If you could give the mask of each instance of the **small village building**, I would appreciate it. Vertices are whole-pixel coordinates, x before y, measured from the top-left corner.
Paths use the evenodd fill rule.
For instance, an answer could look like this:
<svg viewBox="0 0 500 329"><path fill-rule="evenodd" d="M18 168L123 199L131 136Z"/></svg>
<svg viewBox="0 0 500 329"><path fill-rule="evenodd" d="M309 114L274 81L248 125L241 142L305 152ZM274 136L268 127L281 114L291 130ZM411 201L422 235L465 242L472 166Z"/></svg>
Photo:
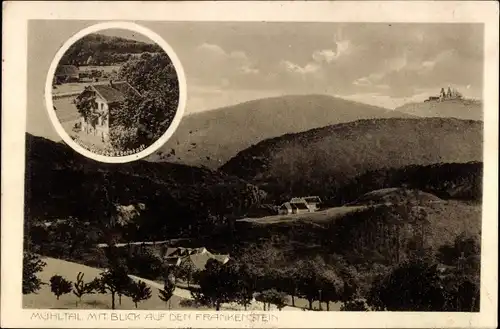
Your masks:
<svg viewBox="0 0 500 329"><path fill-rule="evenodd" d="M200 271L204 270L208 260L213 259L218 261L223 264L227 263L230 257L227 255L214 254L208 251L205 247L195 248L190 248L178 247L172 248L170 247L165 249L163 258L165 263L169 265L177 266L186 265L193 267L195 270Z"/></svg>
<svg viewBox="0 0 500 329"><path fill-rule="evenodd" d="M282 204L279 208L278 213L282 215L294 214L298 214L310 212L309 208L305 202L295 202L289 201L291 202L286 202Z"/></svg>
<svg viewBox="0 0 500 329"><path fill-rule="evenodd" d="M79 80L79 70L76 66L72 65L58 65L55 72L54 77L54 81L55 83L59 83L78 82Z"/></svg>
<svg viewBox="0 0 500 329"><path fill-rule="evenodd" d="M113 110L123 103L129 95L142 96L139 92L128 83L124 81L120 82L115 82L111 81L106 84L94 84L87 86L81 94L77 96L77 101L85 97L90 97L95 100L92 106L92 112L94 115L90 118L80 117L80 126L82 132L100 137L102 141L108 141L110 129L113 123Z"/></svg>
<svg viewBox="0 0 500 329"><path fill-rule="evenodd" d="M320 209L321 199L317 196L307 196L305 197L296 197L291 199L290 202L293 203L305 203L311 212L316 211Z"/></svg>
<svg viewBox="0 0 500 329"><path fill-rule="evenodd" d="M210 253L205 253L203 254L193 254L186 257L182 262L183 263L187 264L192 267L197 271L201 271L205 270L206 266L206 265L210 259L213 259L223 264L227 263L229 260L229 256L225 255L214 255Z"/></svg>

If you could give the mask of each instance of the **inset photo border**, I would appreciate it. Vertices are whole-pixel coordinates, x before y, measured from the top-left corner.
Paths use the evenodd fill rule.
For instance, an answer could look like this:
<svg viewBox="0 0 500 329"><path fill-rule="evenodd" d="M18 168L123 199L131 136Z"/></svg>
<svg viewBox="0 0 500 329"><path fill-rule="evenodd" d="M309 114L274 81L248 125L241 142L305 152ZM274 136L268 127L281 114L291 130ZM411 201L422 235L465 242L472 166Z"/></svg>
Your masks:
<svg viewBox="0 0 500 329"><path fill-rule="evenodd" d="M167 142L178 126L184 113L187 95L187 87L185 75L181 62L169 44L155 32L136 23L118 21L97 24L84 28L67 40L57 53L50 66L45 85L45 98L48 115L54 127L63 140L76 151L85 156L98 161L110 163L124 163L144 158L156 151ZM94 33L102 32L107 30L123 30L142 35L148 38L161 48L167 56L167 61L171 61L173 65L173 71L171 79L177 80L174 87L172 105L175 109L165 108L157 109L150 105L136 111L154 111L154 116L145 114L141 117L148 117L152 120L158 120L161 124L145 119L140 124L138 119L134 117L135 124L129 127L121 123L115 124L118 128L112 128L113 121L118 121L113 112L126 112L141 106L140 101L129 100L116 103L117 92L113 92L119 84L125 84L139 95L138 91L126 81L114 81L110 78L92 81L85 83L77 83L79 88L76 94L74 82L68 91L54 95L56 76L59 70L60 61L76 42ZM68 112L62 115L67 117L73 114L69 112L77 112L76 100L84 94L84 88L92 88L91 94L95 89L96 85L112 99L106 100L98 91L94 91L101 102L94 102L97 106L101 105L107 109L105 115L99 112L99 116L94 122L89 118L72 120L74 127L64 126L56 111ZM144 138L151 145L146 145L131 139L135 139L135 134L139 134L139 125L145 130L144 135L151 133L155 138ZM72 107L66 111L55 106L54 97L60 98L67 98L62 101L63 107ZM136 79L147 84L136 72L132 72ZM162 110L168 118L155 118ZM153 97L151 90L142 90L148 95L142 97ZM143 63L138 63L135 67L145 70ZM159 93L165 94L164 88L157 88ZM157 104L166 104L166 101L160 100ZM158 131L149 131L154 125ZM73 64L61 68L74 68ZM152 103L151 98L144 103ZM159 83L167 84L167 80ZM140 72L144 75L150 72ZM104 143L103 147L96 146ZM169 94L165 98L172 98ZM111 100L115 103L108 104ZM121 94L126 91L120 90ZM86 74L85 79L90 75Z"/></svg>
<svg viewBox="0 0 500 329"><path fill-rule="evenodd" d="M499 7L497 2L425 1L170 2L41 2L8 2L3 6L2 143L2 220L1 327L104 328L269 328L493 328L497 326L498 284L498 131ZM86 34L121 27L143 34L165 50L175 67L179 83L178 112L164 135L141 152L116 156L97 155L74 142L56 117L52 95L56 66L68 48ZM419 285L419 275L411 276L418 289L391 290L409 274L422 274L432 285ZM420 289L437 298L437 304L427 305L404 294L418 295ZM356 294L362 285L380 288L369 299ZM456 298L440 299L445 291ZM415 302L401 305L398 297Z"/></svg>

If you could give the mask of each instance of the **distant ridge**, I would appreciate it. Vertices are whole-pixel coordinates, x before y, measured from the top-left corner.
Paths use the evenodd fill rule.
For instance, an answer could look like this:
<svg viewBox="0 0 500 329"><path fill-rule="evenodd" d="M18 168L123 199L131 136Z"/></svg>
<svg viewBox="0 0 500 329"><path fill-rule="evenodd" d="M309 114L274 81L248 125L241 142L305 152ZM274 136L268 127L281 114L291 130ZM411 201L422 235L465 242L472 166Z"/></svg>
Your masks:
<svg viewBox="0 0 500 329"><path fill-rule="evenodd" d="M433 99L418 103L409 103L394 109L397 111L420 117L445 117L462 119L467 120L476 120L480 121L483 120L483 106L482 101L478 100L454 98L456 99L449 99L444 101L434 100Z"/></svg>
<svg viewBox="0 0 500 329"><path fill-rule="evenodd" d="M254 100L235 105L186 116L182 120L177 130L161 151L148 159L152 161L166 161L198 166L204 166L214 169L219 167L240 151L263 140L291 133L295 133L339 123L354 121L360 119L400 117L408 119L411 115L383 108L325 95L291 95Z"/></svg>
<svg viewBox="0 0 500 329"><path fill-rule="evenodd" d="M465 163L475 161L482 161L482 122L478 121L449 118L420 118L410 119L391 118L387 119L366 119L314 129L299 133L289 134L265 140L241 152L219 169L225 173L237 176L256 185L277 197L303 194L324 195L325 187L333 189L346 183L352 178L370 171L388 168L399 168L411 165L427 165L441 163Z"/></svg>

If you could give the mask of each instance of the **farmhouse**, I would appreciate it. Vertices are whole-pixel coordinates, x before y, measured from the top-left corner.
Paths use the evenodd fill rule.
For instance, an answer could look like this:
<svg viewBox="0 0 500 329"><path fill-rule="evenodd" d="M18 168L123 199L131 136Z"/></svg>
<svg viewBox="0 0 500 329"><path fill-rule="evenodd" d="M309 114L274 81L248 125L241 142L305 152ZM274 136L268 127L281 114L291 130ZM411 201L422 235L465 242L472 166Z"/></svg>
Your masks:
<svg viewBox="0 0 500 329"><path fill-rule="evenodd" d="M317 196L309 196L305 197L296 197L292 198L289 202L286 202L279 207L279 214L298 214L302 213L313 212L319 210L320 208L321 199Z"/></svg>
<svg viewBox="0 0 500 329"><path fill-rule="evenodd" d="M225 255L213 254L204 247L198 248L188 248L179 247L175 248L167 248L164 252L163 260L169 265L179 266L182 265L186 265L190 266L194 268L198 271L201 271L205 269L206 264L210 259L214 259L218 261L223 264L227 263L229 260L229 255Z"/></svg>
<svg viewBox="0 0 500 329"><path fill-rule="evenodd" d="M56 67L56 71L54 77L54 82L57 83L63 83L79 81L79 70L76 66L72 65L60 65Z"/></svg>
<svg viewBox="0 0 500 329"><path fill-rule="evenodd" d="M94 100L91 103L91 113L93 114L86 117L80 116L81 125L81 131L90 134L100 137L102 141L107 141L109 138L109 132L113 122L113 111L118 106L124 102L128 95L133 94L137 96L141 96L139 92L128 83L123 81L121 82L115 82L111 81L107 84L93 84L86 87L82 93L76 97L76 102L80 101L85 98Z"/></svg>
<svg viewBox="0 0 500 329"><path fill-rule="evenodd" d="M298 214L310 212L309 208L308 208L306 203L300 202L286 202L280 206L279 210L279 214Z"/></svg>

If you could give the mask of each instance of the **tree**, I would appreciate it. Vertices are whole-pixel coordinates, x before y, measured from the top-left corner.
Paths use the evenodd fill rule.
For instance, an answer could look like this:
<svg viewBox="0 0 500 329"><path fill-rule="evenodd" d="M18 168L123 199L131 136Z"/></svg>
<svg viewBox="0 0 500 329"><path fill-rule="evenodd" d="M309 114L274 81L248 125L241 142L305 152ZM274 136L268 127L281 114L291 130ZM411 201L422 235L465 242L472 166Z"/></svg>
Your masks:
<svg viewBox="0 0 500 329"><path fill-rule="evenodd" d="M111 144L115 150L127 150L136 148L140 146L137 136L138 132L137 126L129 126L129 127L122 125L113 125L109 132L109 139Z"/></svg>
<svg viewBox="0 0 500 329"><path fill-rule="evenodd" d="M214 307L218 311L223 303L227 303L235 301L237 297L237 286L238 282L235 274L227 264L222 264L216 260L210 259L207 263L204 271L199 272L199 281L200 289L197 291L192 291L193 299L200 304Z"/></svg>
<svg viewBox="0 0 500 329"><path fill-rule="evenodd" d="M163 134L170 124L177 111L179 99L179 84L175 68L169 57L164 52L156 54L151 54L132 60L127 61L121 68L118 74L118 78L128 82L141 93L142 97L128 97L120 109L120 113L125 115L117 115L117 118L124 118L123 122L118 121L117 124L123 124L125 127L138 126L144 127L138 136L143 144L148 145L159 138Z"/></svg>
<svg viewBox="0 0 500 329"><path fill-rule="evenodd" d="M327 311L329 311L330 302L334 302L342 300L343 294L342 290L343 288L343 282L337 274L332 268L327 267L320 273L319 280L319 296L318 300L320 303L320 311L322 302L326 303Z"/></svg>
<svg viewBox="0 0 500 329"><path fill-rule="evenodd" d="M297 277L298 287L298 291L301 296L308 300L309 304L309 309L312 310L312 305L315 300L324 299L320 296L321 292L319 291L325 288L325 284L327 277L324 273L326 266L322 258L317 258L313 260L299 261L296 265L298 275Z"/></svg>
<svg viewBox="0 0 500 329"><path fill-rule="evenodd" d="M185 280L186 280L189 288L192 281L193 277L197 271L193 264L189 260L185 260L183 261L182 261L178 268L176 270L177 275L181 278Z"/></svg>
<svg viewBox="0 0 500 329"><path fill-rule="evenodd" d="M98 288L101 293L111 293L111 308L115 310L115 300L116 294L125 294L130 285L131 280L123 269L124 268L113 268L108 270L101 273L100 278L96 278L96 284Z"/></svg>
<svg viewBox="0 0 500 329"><path fill-rule="evenodd" d="M55 275L50 278L50 283L52 294L53 292L56 297L58 301L61 295L70 293L72 290L72 282L68 281L61 276L59 275Z"/></svg>
<svg viewBox="0 0 500 329"><path fill-rule="evenodd" d="M158 297L164 302L169 304L169 310L170 308L170 300L173 295L175 288L175 281L173 280L167 280L169 279L165 280L165 281L163 290L159 288L159 293Z"/></svg>
<svg viewBox="0 0 500 329"><path fill-rule="evenodd" d="M42 282L37 276L37 273L42 271L47 264L41 260L38 255L25 251L24 250L23 257L23 272L22 293L25 294L35 293L41 288Z"/></svg>
<svg viewBox="0 0 500 329"><path fill-rule="evenodd" d="M382 280L374 284L368 296L368 304L377 310L400 311L438 311L443 310L445 299L445 293L442 287L438 273L436 264L418 260L406 261L391 272Z"/></svg>
<svg viewBox="0 0 500 329"><path fill-rule="evenodd" d="M149 299L152 295L151 292L151 288L147 286L145 282L139 280L138 282L130 282L130 284L128 288L125 293L127 296L131 298L135 305L135 308L137 308L139 302Z"/></svg>
<svg viewBox="0 0 500 329"><path fill-rule="evenodd" d="M273 289L266 290L262 292L257 295L256 300L260 301L264 303L264 309L266 304L266 303L275 305L280 311L286 306L286 293L277 290L273 288Z"/></svg>
<svg viewBox="0 0 500 329"><path fill-rule="evenodd" d="M455 238L452 244L445 245L439 248L436 257L441 263L447 265L447 269L442 275L442 279L446 297L445 310L450 311L468 312L479 311L480 291L480 249L479 242L475 236L470 236L464 233L462 233Z"/></svg>
<svg viewBox="0 0 500 329"><path fill-rule="evenodd" d="M369 309L364 300L358 299L354 299L356 300L345 301L339 310L344 311L368 311Z"/></svg>
<svg viewBox="0 0 500 329"><path fill-rule="evenodd" d="M93 281L86 283L83 281L84 273L80 272L77 275L77 280L73 284L73 293L78 299L81 302L82 297L86 294L93 294L95 289L97 288L95 285L95 281Z"/></svg>
<svg viewBox="0 0 500 329"><path fill-rule="evenodd" d="M466 274L478 277L480 269L480 246L477 237L468 235L464 231L455 238L452 244L447 244L440 247L436 254L436 258L442 263L448 266L459 267Z"/></svg>
<svg viewBox="0 0 500 329"><path fill-rule="evenodd" d="M98 108L96 100L96 97L92 91L87 86L84 92L77 97L74 102L79 114L83 117L86 122L90 122L93 127L95 127L98 121L99 114L94 111Z"/></svg>
<svg viewBox="0 0 500 329"><path fill-rule="evenodd" d="M250 270L249 266L246 264L236 264L232 262L226 266L233 266L233 276L235 276L237 281L236 284L236 291L235 298L237 303L243 306L246 311L247 308L251 303L253 299L253 294L255 290L255 281Z"/></svg>

